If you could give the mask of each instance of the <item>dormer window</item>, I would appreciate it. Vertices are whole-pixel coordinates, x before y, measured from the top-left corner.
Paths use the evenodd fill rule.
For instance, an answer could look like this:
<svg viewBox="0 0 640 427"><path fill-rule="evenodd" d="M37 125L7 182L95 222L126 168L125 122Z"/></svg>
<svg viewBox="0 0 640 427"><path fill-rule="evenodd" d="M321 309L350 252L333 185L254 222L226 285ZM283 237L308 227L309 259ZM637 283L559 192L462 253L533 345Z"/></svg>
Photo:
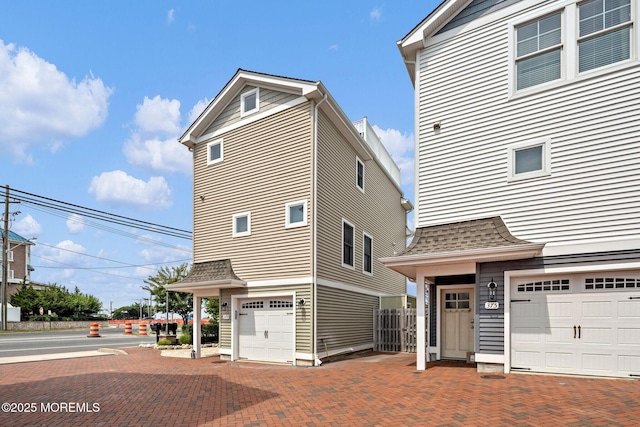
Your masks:
<svg viewBox="0 0 640 427"><path fill-rule="evenodd" d="M259 109L259 87L254 89L246 92L241 95L241 116L245 116L257 112Z"/></svg>

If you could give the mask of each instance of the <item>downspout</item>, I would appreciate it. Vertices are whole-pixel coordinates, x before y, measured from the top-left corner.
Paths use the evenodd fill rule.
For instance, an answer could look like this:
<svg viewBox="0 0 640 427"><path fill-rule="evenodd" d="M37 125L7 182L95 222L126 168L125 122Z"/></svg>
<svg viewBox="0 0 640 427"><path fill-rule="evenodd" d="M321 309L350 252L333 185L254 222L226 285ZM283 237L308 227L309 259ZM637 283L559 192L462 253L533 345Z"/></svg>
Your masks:
<svg viewBox="0 0 640 427"><path fill-rule="evenodd" d="M313 302L313 348L314 366L319 366L321 362L318 357L317 346L317 204L317 196L318 160L318 108L327 98L327 94L324 94L323 98L314 107L314 149L313 196L313 254L313 294L312 298Z"/></svg>

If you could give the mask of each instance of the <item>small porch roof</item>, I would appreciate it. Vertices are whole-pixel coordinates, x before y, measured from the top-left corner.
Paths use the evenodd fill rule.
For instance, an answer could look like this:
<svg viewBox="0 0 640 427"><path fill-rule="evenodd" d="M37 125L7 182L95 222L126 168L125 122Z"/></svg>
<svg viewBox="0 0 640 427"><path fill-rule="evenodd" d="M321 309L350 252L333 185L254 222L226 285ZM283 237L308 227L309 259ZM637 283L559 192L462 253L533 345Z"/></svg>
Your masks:
<svg viewBox="0 0 640 427"><path fill-rule="evenodd" d="M246 282L241 279L234 273L230 259L224 259L222 260L210 261L194 264L190 272L185 278L178 282L166 286L167 290L179 292L190 292L202 296L218 296L221 288L241 288L246 287Z"/></svg>
<svg viewBox="0 0 640 427"><path fill-rule="evenodd" d="M417 268L429 267L435 276L438 270L449 271L443 267L453 264L460 264L473 265L478 262L487 262L531 258L539 255L544 247L545 243L536 243L520 239L512 235L500 216L478 219L418 228L411 243L403 252L396 256L384 258L380 260L385 266L406 276L415 281Z"/></svg>

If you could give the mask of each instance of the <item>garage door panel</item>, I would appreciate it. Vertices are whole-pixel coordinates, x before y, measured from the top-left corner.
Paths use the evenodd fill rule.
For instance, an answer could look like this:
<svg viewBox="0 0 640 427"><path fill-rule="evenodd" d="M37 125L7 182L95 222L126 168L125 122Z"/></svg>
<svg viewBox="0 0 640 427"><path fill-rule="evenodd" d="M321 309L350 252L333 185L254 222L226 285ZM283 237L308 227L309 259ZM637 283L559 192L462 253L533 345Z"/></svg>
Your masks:
<svg viewBox="0 0 640 427"><path fill-rule="evenodd" d="M512 340L517 343L541 343L541 339L540 328L534 327L515 327L512 337Z"/></svg>
<svg viewBox="0 0 640 427"><path fill-rule="evenodd" d="M548 302L548 317L551 323L555 320L562 320L569 319L573 317L572 302L569 301L565 302L554 302L550 301L552 302Z"/></svg>
<svg viewBox="0 0 640 427"><path fill-rule="evenodd" d="M590 371L593 373L598 372L600 376L607 372L611 372L614 365L614 359L613 355L605 353L583 353L581 359L581 365L583 370Z"/></svg>
<svg viewBox="0 0 640 427"><path fill-rule="evenodd" d="M614 315L613 309L613 305L611 301L586 301L581 303L581 317L584 319L596 318L598 319L607 318L611 319Z"/></svg>
<svg viewBox="0 0 640 427"><path fill-rule="evenodd" d="M640 375L640 355L635 356L631 355L618 355L618 365L620 369L631 374L635 374L635 376Z"/></svg>
<svg viewBox="0 0 640 427"><path fill-rule="evenodd" d="M573 334L570 328L564 327L551 327L545 329L545 338L546 343L553 344L562 344L571 345L573 338Z"/></svg>
<svg viewBox="0 0 640 427"><path fill-rule="evenodd" d="M536 367L541 365L542 361L542 353L539 351L515 351L513 356L514 362L517 366L526 368L531 367Z"/></svg>
<svg viewBox="0 0 640 427"><path fill-rule="evenodd" d="M640 347L640 327L635 328L618 328L618 344L624 346L631 346Z"/></svg>
<svg viewBox="0 0 640 427"><path fill-rule="evenodd" d="M618 313L618 318L627 319L640 319L640 299L635 300L628 300L618 301L617 305Z"/></svg>
<svg viewBox="0 0 640 427"><path fill-rule="evenodd" d="M613 345L615 344L614 340L615 336L613 328L609 328L583 327L581 334L581 343L585 345Z"/></svg>
<svg viewBox="0 0 640 427"><path fill-rule="evenodd" d="M555 369L566 370L571 368L573 364L573 356L571 352L559 352L545 352L545 364L544 368L549 369Z"/></svg>

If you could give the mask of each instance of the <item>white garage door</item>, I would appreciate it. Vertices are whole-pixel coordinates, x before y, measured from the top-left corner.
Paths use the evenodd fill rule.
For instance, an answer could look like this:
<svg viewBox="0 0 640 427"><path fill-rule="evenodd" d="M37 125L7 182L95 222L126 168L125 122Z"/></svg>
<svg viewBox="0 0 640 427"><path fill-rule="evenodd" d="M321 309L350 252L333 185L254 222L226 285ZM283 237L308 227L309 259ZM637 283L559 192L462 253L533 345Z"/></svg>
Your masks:
<svg viewBox="0 0 640 427"><path fill-rule="evenodd" d="M528 370L538 372L624 377L640 377L640 275L607 273L603 274L579 275L552 278L540 278L518 279L511 285L511 368L515 370Z"/></svg>
<svg viewBox="0 0 640 427"><path fill-rule="evenodd" d="M294 358L294 322L293 301L292 297L283 297L281 298L262 298L241 300L238 321L238 331L239 359L287 363L292 363Z"/></svg>

